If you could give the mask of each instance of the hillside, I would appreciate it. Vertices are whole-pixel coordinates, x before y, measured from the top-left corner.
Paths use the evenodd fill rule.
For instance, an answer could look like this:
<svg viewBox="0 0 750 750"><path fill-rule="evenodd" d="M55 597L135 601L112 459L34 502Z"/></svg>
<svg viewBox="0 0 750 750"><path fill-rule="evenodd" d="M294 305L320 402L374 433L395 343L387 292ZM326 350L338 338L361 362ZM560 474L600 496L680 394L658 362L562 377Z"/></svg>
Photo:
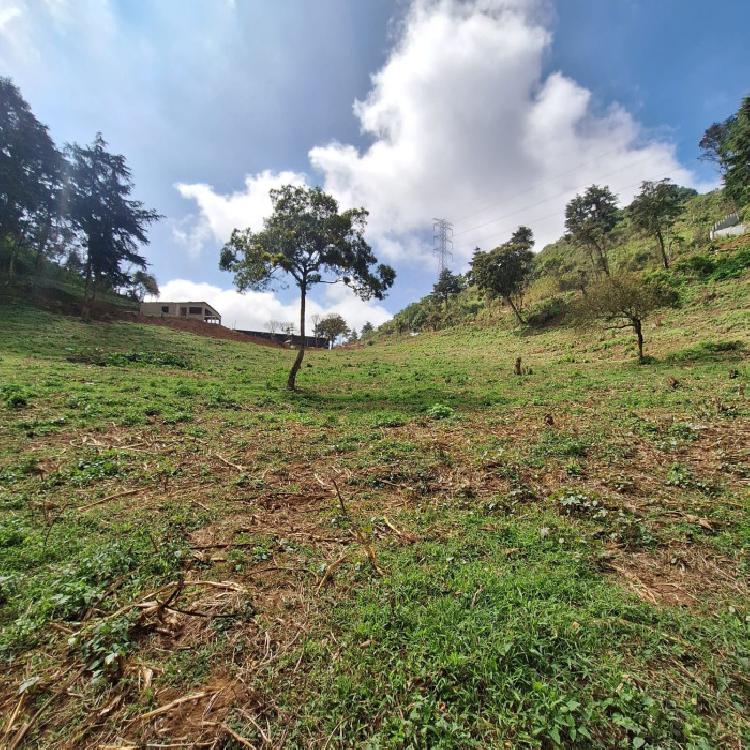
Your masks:
<svg viewBox="0 0 750 750"><path fill-rule="evenodd" d="M748 483L750 287L741 269L737 279L686 279L682 306L651 318L645 330L651 365L635 364L631 336L620 331L582 335L565 325L540 330L512 329L498 309L500 324L484 328L478 319L438 333L382 337L369 346L308 353L297 394L283 390L291 352L126 322L90 323L20 305L0 307L0 624L0 653L10 675L0 689L3 741L13 747L133 747L205 742L216 747L640 747L685 748L738 747L750 741L747 665L750 654ZM514 357L521 356L527 374L513 376Z"/></svg>
<svg viewBox="0 0 750 750"><path fill-rule="evenodd" d="M674 286L682 286L688 276L690 281L712 280L716 278L740 277L746 268L750 267L750 241L747 237L721 238L711 241L709 235L712 225L732 210L732 205L721 188L708 193L686 197L669 235L668 248L671 264L670 271L663 271L655 239L636 229L625 206L618 211L618 224L607 241L610 266L614 274L637 272L659 275ZM566 235L556 241L541 248L534 258L531 277L519 300L525 309L524 316L531 329L566 318L568 304L580 289L582 280L592 275L591 259L585 248ZM467 324L495 324L506 317L501 302L488 300L473 286L469 285L460 292L441 300L432 293L409 305L380 327L381 336L414 331L431 331ZM741 214L750 216L750 206L746 206Z"/></svg>

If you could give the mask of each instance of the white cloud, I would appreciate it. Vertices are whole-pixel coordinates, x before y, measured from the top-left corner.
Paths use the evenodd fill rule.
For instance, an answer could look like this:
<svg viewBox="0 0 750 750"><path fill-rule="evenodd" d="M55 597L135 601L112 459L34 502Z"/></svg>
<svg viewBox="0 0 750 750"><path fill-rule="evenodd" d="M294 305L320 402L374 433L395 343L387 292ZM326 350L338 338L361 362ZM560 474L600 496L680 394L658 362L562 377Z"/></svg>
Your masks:
<svg viewBox="0 0 750 750"><path fill-rule="evenodd" d="M299 317L299 299L284 304L274 292L254 292L240 293L233 289L225 289L203 282L198 282L182 279L172 279L161 286L158 300L169 301L204 301L215 307L222 316L222 323L227 326L247 330L266 330L266 325L269 321L294 322L298 325ZM361 300L343 285L338 284L325 287L322 302L308 297L306 308L307 329L312 330L311 317L316 314L323 315L337 311L351 325L359 329L366 320L378 326L392 316L381 304Z"/></svg>
<svg viewBox="0 0 750 750"><path fill-rule="evenodd" d="M6 33L6 29L12 21L22 15L22 9L14 5L4 4L0 6L0 34Z"/></svg>
<svg viewBox="0 0 750 750"><path fill-rule="evenodd" d="M349 144L331 143L310 150L311 164L323 173L325 186L345 204L364 204L370 211L374 235L389 233L391 257L400 251L391 244L403 234L427 227L433 215L455 220L457 254L466 259L476 244L487 246L504 240L519 223L528 223L535 231L540 246L562 234L563 206L577 191L594 182L608 184L628 202L642 180L670 176L681 184L693 184L693 175L679 164L672 144L650 140L632 116L616 104L602 114L593 113L590 92L560 72L543 77L543 61L552 37L540 19L546 6L536 2L433 0L414 0L403 26L402 33L383 68L372 77L372 88L364 101L355 101L354 112L373 144L361 151ZM401 248L401 257L413 255L414 247Z"/></svg>
<svg viewBox="0 0 750 750"><path fill-rule="evenodd" d="M413 0L390 55L381 69L373 75L371 88L365 99L354 103L353 110L370 145L363 149L336 142L313 147L309 153L311 166L321 174L325 189L335 195L344 207L363 204L370 212L368 235L378 254L390 262L424 262L430 251L427 235L433 216L454 220L456 261L464 266L475 246L490 247L505 240L521 222L533 228L539 248L562 235L564 204L591 183L608 184L624 203L629 202L643 180L670 177L679 183L696 186L693 174L678 163L673 143L651 136L627 111L616 103L603 111L594 105L591 92L559 71L545 75L543 65L551 40L545 0ZM177 186L183 196L196 200L201 214L193 231L183 238L194 254L207 239L225 239L241 217L257 223L269 206L261 193L289 178L285 174L263 173L247 176L244 190L225 197L207 185ZM305 175L291 173L302 183Z"/></svg>
<svg viewBox="0 0 750 750"><path fill-rule="evenodd" d="M244 189L227 195L218 194L210 185L199 183L177 183L175 187L183 198L194 200L197 204L199 214L173 224L173 236L187 248L191 256L196 257L204 246L211 241L220 245L226 242L234 229L252 228L258 231L262 226L262 219L271 212L270 190L285 184L303 185L307 181L304 174L291 171L274 172L266 170L258 174L246 176Z"/></svg>

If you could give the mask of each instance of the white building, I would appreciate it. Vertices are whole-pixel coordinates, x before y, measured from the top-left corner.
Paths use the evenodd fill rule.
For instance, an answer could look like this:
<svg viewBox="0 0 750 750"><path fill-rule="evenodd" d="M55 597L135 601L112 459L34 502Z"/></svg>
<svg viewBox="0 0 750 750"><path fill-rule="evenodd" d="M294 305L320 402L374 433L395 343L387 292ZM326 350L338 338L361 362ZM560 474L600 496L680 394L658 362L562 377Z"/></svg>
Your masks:
<svg viewBox="0 0 750 750"><path fill-rule="evenodd" d="M740 223L739 215L735 212L733 212L720 221L716 222L710 233L711 240L715 239L716 237L738 235L748 232L750 229L747 225Z"/></svg>
<svg viewBox="0 0 750 750"><path fill-rule="evenodd" d="M143 302L140 306L140 315L147 317L163 317L204 321L202 322L221 324L221 316L219 312L206 302L160 302Z"/></svg>

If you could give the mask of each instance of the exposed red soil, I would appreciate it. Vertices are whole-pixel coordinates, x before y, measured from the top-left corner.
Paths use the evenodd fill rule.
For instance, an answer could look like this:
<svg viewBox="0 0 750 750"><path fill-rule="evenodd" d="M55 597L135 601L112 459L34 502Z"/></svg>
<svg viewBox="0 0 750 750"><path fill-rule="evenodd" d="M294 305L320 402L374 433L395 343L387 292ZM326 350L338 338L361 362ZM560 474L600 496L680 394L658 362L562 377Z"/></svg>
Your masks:
<svg viewBox="0 0 750 750"><path fill-rule="evenodd" d="M172 328L173 330L182 331L218 339L224 339L256 344L276 348L284 348L283 346L273 341L238 332L218 324L213 324L195 320L184 320L177 318L161 318L140 316L134 313L125 312L112 317L123 320Z"/></svg>

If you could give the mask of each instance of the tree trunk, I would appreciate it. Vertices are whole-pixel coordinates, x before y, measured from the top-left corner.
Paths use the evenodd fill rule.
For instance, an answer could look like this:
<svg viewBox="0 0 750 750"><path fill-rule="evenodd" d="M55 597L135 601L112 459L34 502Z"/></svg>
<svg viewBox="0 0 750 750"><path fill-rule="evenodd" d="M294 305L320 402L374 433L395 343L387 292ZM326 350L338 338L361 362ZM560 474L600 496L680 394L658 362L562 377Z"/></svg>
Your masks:
<svg viewBox="0 0 750 750"><path fill-rule="evenodd" d="M642 363L644 358L643 349L643 342L642 327L640 319L635 319L633 325L637 337L638 353L638 359L639 363Z"/></svg>
<svg viewBox="0 0 750 750"><path fill-rule="evenodd" d="M659 244L661 254L664 267L667 269L669 268L669 262L668 257L666 251L664 238L661 231L657 232L657 237Z"/></svg>
<svg viewBox="0 0 750 750"><path fill-rule="evenodd" d="M16 251L14 247L10 252L8 266L8 281L9 285L13 280L15 275L15 261Z"/></svg>
<svg viewBox="0 0 750 750"><path fill-rule="evenodd" d="M523 320L517 307L510 296L506 298L507 302L512 309L517 320L519 324L524 324L524 320Z"/></svg>
<svg viewBox="0 0 750 750"><path fill-rule="evenodd" d="M47 246L51 232L51 220L48 218L45 222L44 227L37 244L36 254L34 266L34 272L32 275L32 292L36 289L38 278L41 274L42 262Z"/></svg>
<svg viewBox="0 0 750 750"><path fill-rule="evenodd" d="M305 316L306 294L306 283L304 280L300 285L301 294L300 313L300 343L297 355L288 376L287 389L291 391L296 391L296 376L302 364L305 352Z"/></svg>
<svg viewBox="0 0 750 750"><path fill-rule="evenodd" d="M90 306L89 297L92 281L92 266L91 261L87 258L85 273L85 281L83 299L81 311L81 319L85 321L90 321Z"/></svg>
<svg viewBox="0 0 750 750"><path fill-rule="evenodd" d="M605 275L609 277L610 273L606 253L604 248L597 245L597 250L600 268L604 273Z"/></svg>

